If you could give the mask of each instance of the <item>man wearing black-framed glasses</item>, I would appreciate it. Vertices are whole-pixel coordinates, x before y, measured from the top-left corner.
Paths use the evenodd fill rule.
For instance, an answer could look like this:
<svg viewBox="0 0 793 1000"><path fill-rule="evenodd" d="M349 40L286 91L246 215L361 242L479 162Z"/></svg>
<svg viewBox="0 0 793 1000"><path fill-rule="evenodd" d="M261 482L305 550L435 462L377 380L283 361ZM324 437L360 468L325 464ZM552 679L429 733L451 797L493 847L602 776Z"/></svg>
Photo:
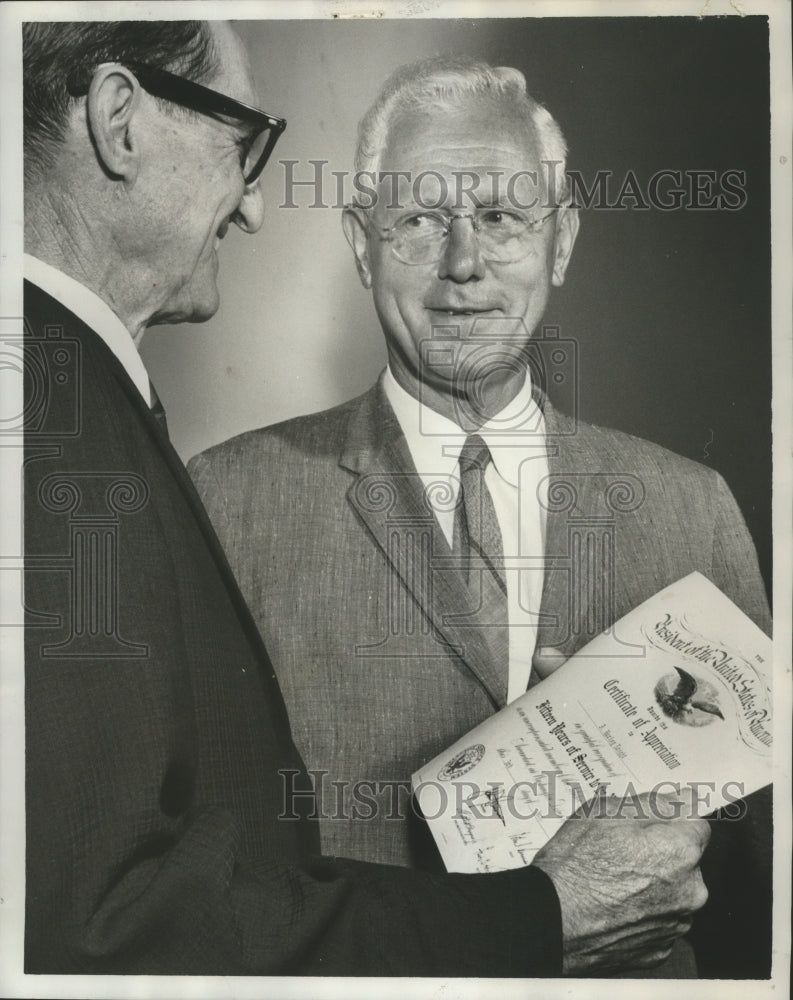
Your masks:
<svg viewBox="0 0 793 1000"><path fill-rule="evenodd" d="M131 69L146 91L153 95L198 112L241 126L239 144L243 176L246 185L251 185L257 180L268 160L280 135L286 127L285 121L203 85L155 66L131 62L126 68ZM68 80L67 88L72 96L80 96L88 93L90 82L84 75L76 74Z"/></svg>
<svg viewBox="0 0 793 1000"><path fill-rule="evenodd" d="M218 310L218 248L231 223L252 234L262 225L264 206L256 180L286 122L254 107L255 91L244 48L232 33L216 26L204 57L209 66L212 88L139 59L126 57L90 59L70 68L64 80L69 112L83 107L91 143L74 134L59 152L30 112L26 125L31 140L44 144L43 155L29 159L29 189L45 164L60 157L70 168L62 189L51 187L44 199L29 199L27 251L78 279L101 296L109 273L119 273L115 286L103 293L112 297L111 307L138 344L146 327L157 323L207 320ZM54 221L68 214L83 239L71 233L65 252ZM41 65L42 81L31 88L31 102L38 97L38 87L52 82L53 68ZM97 54L115 52L107 43L94 47ZM79 262L69 259L77 242Z"/></svg>
<svg viewBox="0 0 793 1000"><path fill-rule="evenodd" d="M489 877L444 877L318 857L317 828L305 818L313 803L270 661L200 501L171 444L136 346L152 323L205 320L218 309L218 246L232 225L253 234L264 219L258 175L284 122L255 108L253 82L241 41L227 25L190 22L28 24L24 28L26 289L25 527L26 573L26 878L25 968L28 973L468 975L549 975L561 972L561 917L552 881L538 869ZM285 802L285 783L298 794Z"/></svg>

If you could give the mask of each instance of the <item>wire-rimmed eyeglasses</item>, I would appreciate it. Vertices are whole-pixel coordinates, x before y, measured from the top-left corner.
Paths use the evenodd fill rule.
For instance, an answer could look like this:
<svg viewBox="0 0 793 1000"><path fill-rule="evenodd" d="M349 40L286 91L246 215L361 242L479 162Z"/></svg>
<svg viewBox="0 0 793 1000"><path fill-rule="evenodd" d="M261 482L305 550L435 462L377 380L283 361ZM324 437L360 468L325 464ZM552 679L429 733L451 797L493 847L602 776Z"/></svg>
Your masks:
<svg viewBox="0 0 793 1000"><path fill-rule="evenodd" d="M502 263L512 263L524 259L531 250L534 235L541 230L547 220L558 211L558 205L539 218L526 215L520 212L497 207L480 207L468 213L452 213L437 211L413 211L400 216L391 226L382 227L367 218L368 225L376 230L381 239L390 243L392 254L402 262L411 265L435 263L444 256L454 222L466 219L470 220L481 252L485 260Z"/></svg>
<svg viewBox="0 0 793 1000"><path fill-rule="evenodd" d="M245 184L252 185L261 173L286 125L286 120L255 108L188 79L158 68L135 62L119 63L134 73L143 88L150 94L212 117L224 119L230 118L251 126L249 133L243 140L240 151L241 163ZM68 81L67 88L72 96L81 96L87 93L94 70L86 78L74 77Z"/></svg>

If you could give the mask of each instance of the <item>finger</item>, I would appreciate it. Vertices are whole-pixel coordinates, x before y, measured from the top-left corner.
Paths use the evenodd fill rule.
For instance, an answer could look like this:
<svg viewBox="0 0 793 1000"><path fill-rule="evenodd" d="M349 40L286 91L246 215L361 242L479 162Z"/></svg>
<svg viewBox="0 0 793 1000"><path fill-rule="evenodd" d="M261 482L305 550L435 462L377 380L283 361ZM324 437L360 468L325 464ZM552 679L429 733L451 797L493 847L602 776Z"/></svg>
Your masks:
<svg viewBox="0 0 793 1000"><path fill-rule="evenodd" d="M697 837L700 853L704 852L711 838L712 830L710 823L706 820L702 819L686 820L686 828L692 831L692 835Z"/></svg>
<svg viewBox="0 0 793 1000"><path fill-rule="evenodd" d="M688 786L683 786L677 791L671 793L663 792L648 792L647 805L650 815L659 820L686 820L686 834L694 840L700 852L704 850L710 838L711 830L709 822L700 816L696 796Z"/></svg>
<svg viewBox="0 0 793 1000"><path fill-rule="evenodd" d="M665 936L658 935L653 941L649 941L641 951L636 951L639 956L637 963L640 968L651 968L668 960L682 938L690 929L690 921L688 924L682 923Z"/></svg>
<svg viewBox="0 0 793 1000"><path fill-rule="evenodd" d="M539 647L535 652L532 661L533 671L540 680L545 679L566 661L567 657L560 649L553 647Z"/></svg>
<svg viewBox="0 0 793 1000"><path fill-rule="evenodd" d="M606 819L631 820L636 827L656 824L660 818L672 817L674 811L665 804L659 809L655 808L652 793L635 794L632 790L625 794L610 793L606 795L602 790L593 797L596 801L580 806L574 815L585 816L598 819Z"/></svg>
<svg viewBox="0 0 793 1000"><path fill-rule="evenodd" d="M638 957L634 964L634 968L646 969L655 968L668 960L671 955L675 942L658 947Z"/></svg>
<svg viewBox="0 0 793 1000"><path fill-rule="evenodd" d="M700 870L698 866L692 874L691 885L691 896L690 909L692 913L700 910L708 900L709 894Z"/></svg>
<svg viewBox="0 0 793 1000"><path fill-rule="evenodd" d="M664 800L669 803L674 813L670 818L687 818L704 820L704 816L712 810L699 796L697 790L688 784L682 784L672 793L658 793L657 798L660 806Z"/></svg>
<svg viewBox="0 0 793 1000"><path fill-rule="evenodd" d="M703 831L701 824L706 821L696 820L682 820L672 821L664 820L645 824L643 828L644 844L657 857L666 856L670 869L688 878L699 864L709 836L709 831Z"/></svg>

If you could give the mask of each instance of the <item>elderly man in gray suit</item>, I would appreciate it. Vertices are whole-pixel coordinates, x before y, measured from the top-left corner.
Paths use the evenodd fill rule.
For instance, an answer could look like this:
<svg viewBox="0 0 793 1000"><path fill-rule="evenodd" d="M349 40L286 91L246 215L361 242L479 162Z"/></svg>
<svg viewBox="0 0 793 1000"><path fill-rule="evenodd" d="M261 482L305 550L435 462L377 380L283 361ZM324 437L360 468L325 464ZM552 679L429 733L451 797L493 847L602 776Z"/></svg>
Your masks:
<svg viewBox="0 0 793 1000"><path fill-rule="evenodd" d="M578 232L579 217L565 196L565 140L552 116L528 95L522 73L481 64L432 60L396 72L361 123L356 164L359 175L381 181L366 202L346 209L342 223L362 281L372 292L388 350L388 368L369 392L334 409L242 435L195 458L189 467L267 644L288 705L296 743L314 776L323 849L328 853L407 866L421 865L425 846L415 835L407 786L411 773L656 591L695 569L708 576L765 630L770 620L755 554L737 506L719 475L645 441L573 420L552 408L541 387L548 364L563 364L566 345L539 331L551 286L562 286ZM716 888L727 881L717 869L740 858L741 886L757 891L767 867L767 812L755 804L724 847L711 848ZM746 928L733 906L726 931L738 940Z"/></svg>

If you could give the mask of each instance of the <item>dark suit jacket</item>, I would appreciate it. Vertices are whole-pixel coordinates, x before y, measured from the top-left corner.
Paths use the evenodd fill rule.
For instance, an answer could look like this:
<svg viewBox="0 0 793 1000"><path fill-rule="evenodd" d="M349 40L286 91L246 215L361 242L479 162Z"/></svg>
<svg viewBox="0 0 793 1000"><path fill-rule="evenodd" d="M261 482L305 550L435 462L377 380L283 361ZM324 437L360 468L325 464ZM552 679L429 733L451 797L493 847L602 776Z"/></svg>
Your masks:
<svg viewBox="0 0 793 1000"><path fill-rule="evenodd" d="M486 877L445 877L317 857L317 826L306 819L284 819L284 786L278 769L304 776L271 664L184 467L121 366L95 334L53 299L28 284L25 301L27 374L25 479L26 611L26 797L27 819L26 972L231 974L552 975L561 971L561 916L551 881L537 870Z"/></svg>
<svg viewBox="0 0 793 1000"><path fill-rule="evenodd" d="M320 806L323 851L361 859L408 865L427 865L426 840L412 824L406 797L397 798L396 785L503 704L503 685L484 630L465 624L469 596L457 572L441 568L451 553L430 511L397 420L378 384L364 395L331 410L243 434L196 457L188 465L271 654L287 702L296 743L324 794ZM569 655L655 592L695 569L709 577L763 628L769 630L768 609L752 543L731 494L718 474L636 437L572 421L545 402L550 471L544 590L537 644L559 646ZM768 814L757 832L753 814L743 833L749 842L730 853L729 869L743 852L740 875L730 874L754 898L767 878ZM758 913L741 902L741 911L753 913L740 928L734 904L730 905L734 939L757 930ZM717 889L708 921L721 904ZM715 845L708 858L728 857ZM727 882L722 872L710 878L715 885ZM700 948L707 973L709 952Z"/></svg>

